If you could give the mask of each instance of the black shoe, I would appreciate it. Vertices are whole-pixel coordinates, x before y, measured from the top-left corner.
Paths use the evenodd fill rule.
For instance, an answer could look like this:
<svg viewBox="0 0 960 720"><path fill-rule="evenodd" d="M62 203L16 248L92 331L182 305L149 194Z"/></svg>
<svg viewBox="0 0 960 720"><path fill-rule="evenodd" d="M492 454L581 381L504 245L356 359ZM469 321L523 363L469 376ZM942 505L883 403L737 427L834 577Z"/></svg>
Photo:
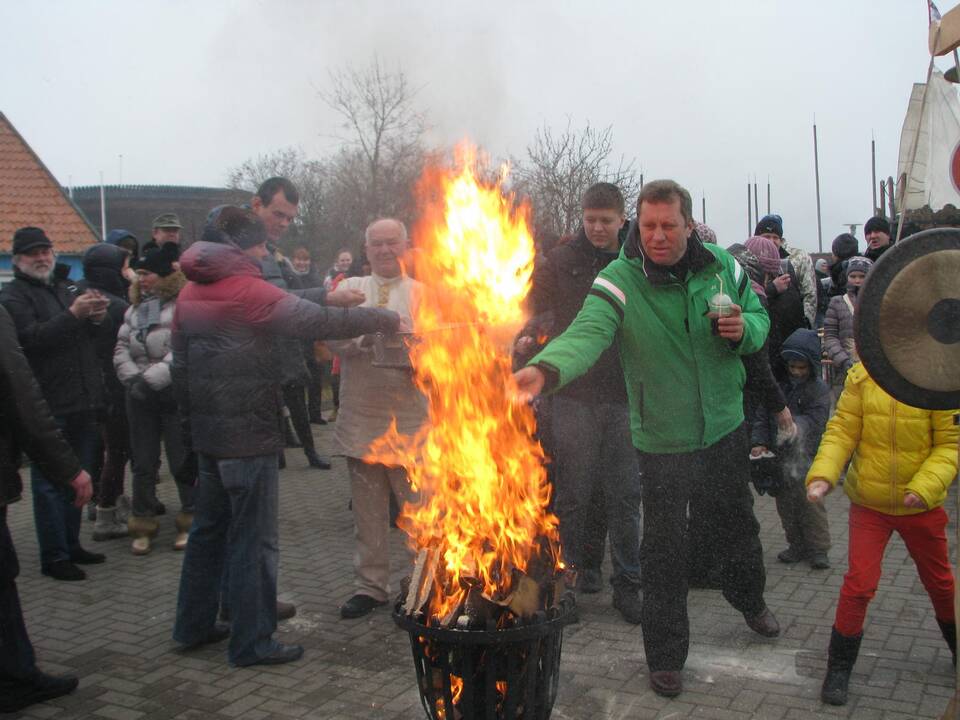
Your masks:
<svg viewBox="0 0 960 720"><path fill-rule="evenodd" d="M277 615L278 621L281 621L289 619L295 616L297 611L296 606L292 603L283 602L278 599L277 602Z"/></svg>
<svg viewBox="0 0 960 720"><path fill-rule="evenodd" d="M270 654L246 665L277 665L297 661L303 656L304 650L302 646L298 645L278 644L277 648Z"/></svg>
<svg viewBox="0 0 960 720"><path fill-rule="evenodd" d="M938 625L947 644L952 654L952 658L953 666L956 667L957 663L957 637L956 624L953 622L946 622L937 620Z"/></svg>
<svg viewBox="0 0 960 720"><path fill-rule="evenodd" d="M321 416L317 415L318 416L310 416L310 424L325 425L329 422Z"/></svg>
<svg viewBox="0 0 960 720"><path fill-rule="evenodd" d="M78 678L71 676L52 676L37 670L30 678L14 684L4 681L0 686L0 713L10 713L18 711L31 705L53 699L70 693L78 687Z"/></svg>
<svg viewBox="0 0 960 720"><path fill-rule="evenodd" d="M182 646L184 650L191 650L199 648L203 646L220 642L230 636L230 627L226 623L216 622L213 627L202 640Z"/></svg>
<svg viewBox="0 0 960 720"><path fill-rule="evenodd" d="M45 575L61 581L79 581L87 579L86 573L68 560L59 560L42 567L41 572Z"/></svg>
<svg viewBox="0 0 960 720"><path fill-rule="evenodd" d="M603 588L602 575L600 569L585 568L578 571L578 582L577 586L580 592L587 594L595 594L601 592Z"/></svg>
<svg viewBox="0 0 960 720"><path fill-rule="evenodd" d="M680 671L650 671L649 683L655 693L664 697L676 697L681 693L683 688L682 681L682 676Z"/></svg>
<svg viewBox="0 0 960 720"><path fill-rule="evenodd" d="M356 594L346 601L340 608L340 612L341 618L348 619L355 619L367 615L376 608L387 604L386 601L380 601L364 594Z"/></svg>
<svg viewBox="0 0 960 720"><path fill-rule="evenodd" d="M70 553L70 560L75 564L84 565L100 564L106 562L106 557L104 554L89 552L81 547Z"/></svg>
<svg viewBox="0 0 960 720"><path fill-rule="evenodd" d="M613 599L613 607L618 610L625 621L632 624L641 624L642 599L637 588L629 587L623 587L621 588L614 588Z"/></svg>
<svg viewBox="0 0 960 720"><path fill-rule="evenodd" d="M758 634L764 637L773 638L779 636L780 632L780 627L778 622L772 612L766 606L762 611L755 615L750 615L744 614L745 621L749 628Z"/></svg>
<svg viewBox="0 0 960 720"><path fill-rule="evenodd" d="M778 560L786 564L792 564L800 562L808 558L808 553L800 548L791 545L777 555Z"/></svg>
<svg viewBox="0 0 960 720"><path fill-rule="evenodd" d="M315 450L308 449L304 451L310 467L320 469L327 470L331 469L331 463L327 458L319 456Z"/></svg>

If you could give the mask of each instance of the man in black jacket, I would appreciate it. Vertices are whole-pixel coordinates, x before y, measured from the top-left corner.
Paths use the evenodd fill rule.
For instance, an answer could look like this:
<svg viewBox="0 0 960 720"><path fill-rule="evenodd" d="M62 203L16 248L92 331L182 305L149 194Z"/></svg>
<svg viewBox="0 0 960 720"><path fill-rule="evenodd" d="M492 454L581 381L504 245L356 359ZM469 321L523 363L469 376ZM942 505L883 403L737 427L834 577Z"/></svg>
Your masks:
<svg viewBox="0 0 960 720"><path fill-rule="evenodd" d="M7 506L21 499L22 483L19 476L20 450L24 451L59 490L70 495L76 508L82 507L92 495L91 479L61 435L18 343L16 328L6 310L0 307L0 713L15 712L29 705L67 694L77 687L78 681L76 677L56 677L45 674L36 667L35 654L26 630L15 579L19 573L18 559L7 523Z"/></svg>
<svg viewBox="0 0 960 720"><path fill-rule="evenodd" d="M25 227L16 231L13 241L14 280L4 286L0 299L16 325L18 338L57 424L85 469L93 467L99 443L96 425L96 413L103 405L103 382L96 347L98 338L113 331L113 321L107 313L108 300L95 289L84 292L57 273L52 243L41 228ZM102 563L104 555L86 551L80 545L81 512L56 484L34 465L30 471L42 573L59 580L83 580L87 575L75 565Z"/></svg>
<svg viewBox="0 0 960 720"><path fill-rule="evenodd" d="M216 222L223 243L197 242L181 256L181 269L190 281L179 295L174 319L172 376L181 412L190 419L192 447L198 453L199 473L194 520L182 568L174 638L189 648L223 639L227 632L215 624L223 576L228 578L224 592L230 611L229 659L234 665L277 664L300 659L303 647L279 643L272 637L277 625L278 513L278 453L282 446L281 423L282 393L273 366L274 341L278 335L302 339L346 338L376 332L395 333L401 321L396 313L374 308L326 308L280 290L262 278L259 261L267 254L265 225L250 210L223 208Z"/></svg>
<svg viewBox="0 0 960 720"><path fill-rule="evenodd" d="M629 623L640 623L639 572L640 477L636 454L632 446L626 390L617 347L610 347L588 373L551 397L550 421L555 483L554 509L558 517L565 561L579 570L581 590L597 592L600 588L600 557L592 557L586 545L590 541L602 548L603 525L591 532L594 498L600 496L609 535L614 574L611 580L614 589L613 604ZM583 226L571 242L554 247L535 273L531 299L533 315L546 319L540 333L543 338L555 337L564 331L576 317L600 270L618 256L621 244L619 232L624 223L624 200L619 188L609 183L598 183L588 188L582 199Z"/></svg>

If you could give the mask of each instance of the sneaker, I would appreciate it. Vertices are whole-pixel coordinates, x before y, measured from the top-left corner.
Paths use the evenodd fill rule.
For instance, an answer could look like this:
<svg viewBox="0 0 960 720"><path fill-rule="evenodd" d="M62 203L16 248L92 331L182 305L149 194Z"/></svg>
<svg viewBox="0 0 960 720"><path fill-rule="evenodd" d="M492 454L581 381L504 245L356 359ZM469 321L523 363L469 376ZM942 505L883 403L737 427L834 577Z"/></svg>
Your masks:
<svg viewBox="0 0 960 720"><path fill-rule="evenodd" d="M128 535L128 529L126 523L119 522L117 518L117 507L111 508L98 507L97 512L97 519L92 536L93 540L98 542L125 537Z"/></svg>
<svg viewBox="0 0 960 720"><path fill-rule="evenodd" d="M340 608L340 612L341 618L348 619L355 619L366 615L373 611L375 608L386 605L386 601L381 601L364 594L356 594L346 601Z"/></svg>
<svg viewBox="0 0 960 720"><path fill-rule="evenodd" d="M61 581L81 581L86 579L86 575L84 571L77 567L74 563L69 560L59 560L44 566L41 569L42 574Z"/></svg>
<svg viewBox="0 0 960 720"><path fill-rule="evenodd" d="M777 555L779 561L786 564L792 564L800 562L808 558L808 553L800 548L791 545Z"/></svg>
<svg viewBox="0 0 960 720"><path fill-rule="evenodd" d="M623 587L621 588L614 588L613 599L613 607L618 610L625 621L636 625L641 623L642 599L639 590L632 587Z"/></svg>
<svg viewBox="0 0 960 720"><path fill-rule="evenodd" d="M14 683L3 681L0 685L0 713L14 713L31 705L60 697L70 693L78 687L78 678L71 676L53 676L36 670L28 679Z"/></svg>
<svg viewBox="0 0 960 720"><path fill-rule="evenodd" d="M816 551L811 553L808 560L811 568L818 570L830 569L831 565L826 552L820 551Z"/></svg>
<svg viewBox="0 0 960 720"><path fill-rule="evenodd" d="M577 587L581 593L588 594L595 594L601 592L603 588L602 574L599 569L586 568L579 570Z"/></svg>

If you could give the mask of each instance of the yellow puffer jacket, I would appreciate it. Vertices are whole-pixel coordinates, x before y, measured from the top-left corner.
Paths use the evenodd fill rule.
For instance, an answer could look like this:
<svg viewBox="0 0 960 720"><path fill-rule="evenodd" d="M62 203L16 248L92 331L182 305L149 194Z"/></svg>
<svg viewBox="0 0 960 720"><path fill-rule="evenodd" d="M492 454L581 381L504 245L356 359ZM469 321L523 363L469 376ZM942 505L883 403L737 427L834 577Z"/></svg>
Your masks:
<svg viewBox="0 0 960 720"><path fill-rule="evenodd" d="M875 383L861 363L849 370L836 413L830 420L806 480L807 485L815 479L823 479L835 486L844 467L852 456L844 487L850 501L893 516L916 514L925 510L906 507L902 500L908 490L922 498L929 510L943 504L949 486L957 476L959 427L953 423L958 410L932 411L915 408L896 401Z"/></svg>

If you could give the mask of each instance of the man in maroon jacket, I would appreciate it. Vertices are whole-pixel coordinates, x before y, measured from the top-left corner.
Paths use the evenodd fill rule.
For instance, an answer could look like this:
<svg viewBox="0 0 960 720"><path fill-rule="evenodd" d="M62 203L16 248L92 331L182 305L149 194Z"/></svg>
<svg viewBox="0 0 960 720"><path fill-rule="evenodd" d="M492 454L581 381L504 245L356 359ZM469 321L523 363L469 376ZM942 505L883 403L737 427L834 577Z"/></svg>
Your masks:
<svg viewBox="0 0 960 720"><path fill-rule="evenodd" d="M281 429L282 394L270 353L277 335L307 340L348 338L375 332L393 333L401 322L397 313L377 308L339 308L320 306L279 289L262 279L259 261L266 253L267 234L262 221L250 211L228 206L215 221L224 243L197 242L180 257L181 269L191 282L180 292L174 322L172 375L182 414L190 420L192 445L198 455L199 473L194 520L182 568L174 639L191 648L231 636L228 657L234 665L279 664L300 659L303 647L281 644L272 637L277 625L276 597L278 557L278 454L284 444ZM230 629L216 624L221 575L226 564L230 568L225 600L230 609Z"/></svg>

